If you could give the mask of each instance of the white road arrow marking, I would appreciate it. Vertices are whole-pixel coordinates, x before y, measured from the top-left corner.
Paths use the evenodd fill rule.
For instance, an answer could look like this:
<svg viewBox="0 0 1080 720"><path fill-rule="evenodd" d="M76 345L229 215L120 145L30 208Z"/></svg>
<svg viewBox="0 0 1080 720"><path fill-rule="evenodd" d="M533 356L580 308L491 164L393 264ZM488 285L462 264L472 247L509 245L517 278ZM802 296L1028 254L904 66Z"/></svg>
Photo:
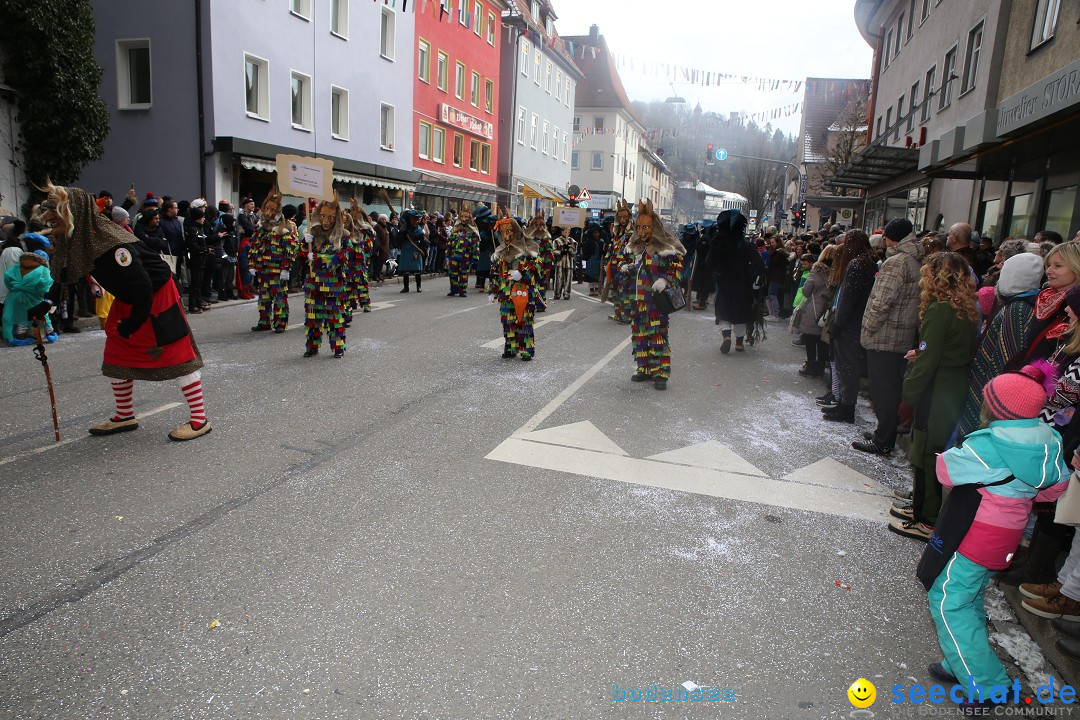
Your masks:
<svg viewBox="0 0 1080 720"><path fill-rule="evenodd" d="M573 309L572 309L546 316L540 320L536 320L533 325L534 329L542 327L552 322L565 322L574 311ZM499 339L484 343L481 347L493 349L501 349L504 345L504 338Z"/></svg>
<svg viewBox="0 0 1080 720"><path fill-rule="evenodd" d="M628 454L588 420L581 422L534 431L518 436L522 439L558 446L571 447L625 456Z"/></svg>

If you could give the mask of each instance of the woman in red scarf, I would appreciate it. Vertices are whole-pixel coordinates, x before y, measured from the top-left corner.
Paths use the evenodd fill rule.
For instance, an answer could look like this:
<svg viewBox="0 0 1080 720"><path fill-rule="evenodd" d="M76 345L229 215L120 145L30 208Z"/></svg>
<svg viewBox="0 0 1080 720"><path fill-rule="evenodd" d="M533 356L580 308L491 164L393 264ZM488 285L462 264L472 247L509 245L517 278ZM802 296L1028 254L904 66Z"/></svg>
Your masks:
<svg viewBox="0 0 1080 720"><path fill-rule="evenodd" d="M1023 353L1010 361L1008 369L1027 365L1038 359L1045 359L1055 365L1060 372L1067 368L1072 358L1063 356L1061 351L1065 344L1065 336L1069 326L1069 319L1066 313L1065 295L1070 288L1080 283L1080 243L1072 241L1054 247L1045 258L1047 286L1037 297L1033 319L1029 327L1026 347Z"/></svg>

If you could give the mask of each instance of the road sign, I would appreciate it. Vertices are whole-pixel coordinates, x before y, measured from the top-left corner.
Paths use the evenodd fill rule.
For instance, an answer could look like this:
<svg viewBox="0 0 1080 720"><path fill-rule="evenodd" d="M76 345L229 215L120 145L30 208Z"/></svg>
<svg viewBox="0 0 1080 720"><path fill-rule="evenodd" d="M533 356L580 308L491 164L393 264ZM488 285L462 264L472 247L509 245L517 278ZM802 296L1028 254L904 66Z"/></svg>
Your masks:
<svg viewBox="0 0 1080 720"><path fill-rule="evenodd" d="M579 186L575 185L571 185L568 189L568 194L571 199L577 199L578 196L580 192Z"/></svg>
<svg viewBox="0 0 1080 720"><path fill-rule="evenodd" d="M590 207L589 206L588 202L584 201L580 202L579 202L578 206L583 209L587 209Z"/></svg>
<svg viewBox="0 0 1080 720"><path fill-rule="evenodd" d="M724 161L728 156L728 152L725 148L720 148L716 150L715 156L717 160Z"/></svg>
<svg viewBox="0 0 1080 720"><path fill-rule="evenodd" d="M757 211L756 209L752 209L750 210L749 211L749 216L752 220L753 219L757 217Z"/></svg>
<svg viewBox="0 0 1080 720"><path fill-rule="evenodd" d="M580 193L578 196L578 200L591 201L592 197L587 188L582 188Z"/></svg>

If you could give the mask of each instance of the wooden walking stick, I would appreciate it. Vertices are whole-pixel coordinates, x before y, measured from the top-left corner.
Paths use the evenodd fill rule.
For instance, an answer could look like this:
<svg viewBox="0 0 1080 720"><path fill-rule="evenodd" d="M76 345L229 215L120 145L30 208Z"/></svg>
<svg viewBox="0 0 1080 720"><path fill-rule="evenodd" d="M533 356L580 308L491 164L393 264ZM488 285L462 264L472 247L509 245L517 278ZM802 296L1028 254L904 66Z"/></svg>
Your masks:
<svg viewBox="0 0 1080 720"><path fill-rule="evenodd" d="M55 441L60 442L60 433L56 405L55 393L44 345L40 327L37 321L33 321L33 330L36 341L34 351L35 357L43 366L47 382L51 405L52 420L54 428Z"/></svg>

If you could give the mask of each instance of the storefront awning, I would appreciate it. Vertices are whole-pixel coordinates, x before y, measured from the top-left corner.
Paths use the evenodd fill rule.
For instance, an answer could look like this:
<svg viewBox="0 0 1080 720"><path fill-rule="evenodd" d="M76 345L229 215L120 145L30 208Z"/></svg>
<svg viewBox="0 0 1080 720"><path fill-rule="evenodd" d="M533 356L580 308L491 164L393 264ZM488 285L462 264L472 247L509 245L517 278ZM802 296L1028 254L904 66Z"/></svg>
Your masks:
<svg viewBox="0 0 1080 720"><path fill-rule="evenodd" d="M275 162L253 157L241 156L240 161L241 166L244 168L261 172L276 173L276 164Z"/></svg>
<svg viewBox="0 0 1080 720"><path fill-rule="evenodd" d="M452 178L448 176L436 175L424 172L414 191L418 195L425 195L495 204L497 188L473 184Z"/></svg>
<svg viewBox="0 0 1080 720"><path fill-rule="evenodd" d="M521 190L522 196L527 200L538 199L545 200L549 200L553 199L549 193L541 191L535 189L527 183L522 183Z"/></svg>
<svg viewBox="0 0 1080 720"><path fill-rule="evenodd" d="M333 173L334 182L369 186L408 193L414 191L414 185L369 175L349 172L343 170L335 169ZM240 165L246 169L269 173L275 173L277 169L274 161L248 156L240 156Z"/></svg>
<svg viewBox="0 0 1080 720"><path fill-rule="evenodd" d="M893 147L882 145L872 145L866 148L847 165L825 183L828 187L843 188L866 189L918 168L919 153L917 149Z"/></svg>

